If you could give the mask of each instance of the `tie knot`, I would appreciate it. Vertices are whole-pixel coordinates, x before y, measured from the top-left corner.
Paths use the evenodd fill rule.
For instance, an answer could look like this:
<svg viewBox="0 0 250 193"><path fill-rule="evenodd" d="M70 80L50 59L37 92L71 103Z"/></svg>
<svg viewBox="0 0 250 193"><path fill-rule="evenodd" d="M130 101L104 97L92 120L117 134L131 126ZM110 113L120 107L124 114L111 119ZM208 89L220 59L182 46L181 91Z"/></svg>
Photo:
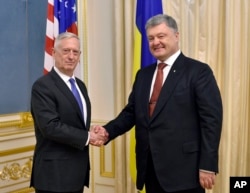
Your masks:
<svg viewBox="0 0 250 193"><path fill-rule="evenodd" d="M75 84L75 79L74 78L70 78L69 81L71 84Z"/></svg>
<svg viewBox="0 0 250 193"><path fill-rule="evenodd" d="M168 65L164 63L159 63L158 65L158 69L161 70L162 70Z"/></svg>

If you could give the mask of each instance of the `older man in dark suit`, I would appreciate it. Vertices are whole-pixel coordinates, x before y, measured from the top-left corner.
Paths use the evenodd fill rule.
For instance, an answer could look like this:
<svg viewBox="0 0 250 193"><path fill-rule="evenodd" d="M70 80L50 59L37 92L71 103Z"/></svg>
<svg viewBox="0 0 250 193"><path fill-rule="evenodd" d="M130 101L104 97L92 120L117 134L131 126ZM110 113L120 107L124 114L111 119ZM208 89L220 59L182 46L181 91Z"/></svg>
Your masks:
<svg viewBox="0 0 250 193"><path fill-rule="evenodd" d="M108 133L111 140L129 130L135 125L136 147L137 185L137 189L142 189L145 183L146 193L204 193L206 189L211 189L215 182L215 175L218 171L218 152L222 123L222 103L220 93L212 71L208 65L199 61L187 57L179 50L179 34L176 22L173 18L167 15L158 15L151 18L146 24L146 28L150 51L155 58L157 58L157 63L151 65L139 70L136 76L132 91L129 97L128 103L117 118L106 124L103 128L99 126L95 126L95 131L101 134Z"/></svg>
<svg viewBox="0 0 250 193"><path fill-rule="evenodd" d="M37 141L34 154L31 184L35 189L37 193L51 193L55 192L66 193L82 193L85 186L89 186L89 171L90 169L88 144L96 142L98 136L93 133L89 132L91 113L91 107L85 84L79 79L74 76L74 70L79 62L80 54L80 42L78 37L74 34L66 32L61 34L56 38L53 52L53 56L55 61L55 65L51 71L46 75L40 78L33 84L31 100L31 111L34 121L36 140Z"/></svg>

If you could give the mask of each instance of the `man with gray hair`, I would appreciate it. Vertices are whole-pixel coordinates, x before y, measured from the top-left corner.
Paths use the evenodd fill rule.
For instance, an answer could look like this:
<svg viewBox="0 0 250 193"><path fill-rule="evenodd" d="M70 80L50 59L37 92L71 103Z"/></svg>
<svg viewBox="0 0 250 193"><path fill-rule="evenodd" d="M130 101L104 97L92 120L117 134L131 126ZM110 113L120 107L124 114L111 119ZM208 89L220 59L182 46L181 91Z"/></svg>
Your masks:
<svg viewBox="0 0 250 193"><path fill-rule="evenodd" d="M80 42L79 37L72 33L66 32L61 34L56 38L53 51L53 55L55 64L52 70L47 74L37 80L32 86L31 101L31 111L34 121L36 144L34 154L31 181L30 185L34 187L36 193L83 193L84 186L89 186L89 172L90 168L89 155L89 143L96 144L96 140L104 140L103 137L97 135L89 131L91 116L91 108L90 101L85 84L79 79L74 76L74 71L79 62L81 52L80 49Z"/></svg>

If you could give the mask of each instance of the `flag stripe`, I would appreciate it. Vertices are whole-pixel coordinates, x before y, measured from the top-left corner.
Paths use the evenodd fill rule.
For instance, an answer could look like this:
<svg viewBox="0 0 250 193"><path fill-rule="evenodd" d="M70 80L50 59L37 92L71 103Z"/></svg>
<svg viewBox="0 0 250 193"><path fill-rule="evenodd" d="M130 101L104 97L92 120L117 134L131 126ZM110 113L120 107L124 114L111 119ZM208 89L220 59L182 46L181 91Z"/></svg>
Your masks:
<svg viewBox="0 0 250 193"><path fill-rule="evenodd" d="M73 23L67 30L67 31L72 32L76 34L78 34L77 27L76 23Z"/></svg>
<svg viewBox="0 0 250 193"><path fill-rule="evenodd" d="M139 28L135 28L134 37L135 37L134 42L134 51L133 66L133 82L135 77L135 76L138 69L140 68L141 64L140 65L141 61L141 35L138 29Z"/></svg>
<svg viewBox="0 0 250 193"><path fill-rule="evenodd" d="M46 29L46 36L47 36L51 39L55 38L54 37L54 22L49 20L47 20Z"/></svg>
<svg viewBox="0 0 250 193"><path fill-rule="evenodd" d="M53 4L48 3L48 10L46 11L48 11L47 15L47 19L53 23L54 17L54 8Z"/></svg>
<svg viewBox="0 0 250 193"><path fill-rule="evenodd" d="M45 49L46 53L48 53L51 57L52 55L52 49L54 44L54 40L50 38L47 36L46 35L46 39L45 42L46 40L46 45Z"/></svg>
<svg viewBox="0 0 250 193"><path fill-rule="evenodd" d="M159 14L163 13L162 8L162 0L137 0L136 14L135 23L136 24L134 33L135 41L134 39L134 43L133 76L133 80L135 77L136 73L139 69L147 66L151 64L157 60L151 55L151 54L149 50L148 42L146 34L145 25L148 19L153 16ZM135 129L133 128L130 132L130 169L131 177L134 182L136 182L136 174L135 143L136 145L135 136ZM142 193L146 192L143 188Z"/></svg>
<svg viewBox="0 0 250 193"><path fill-rule="evenodd" d="M77 0L48 0L47 15L46 31L45 44L44 68L44 74L45 74L50 71L53 66L53 59L52 55L54 43L55 38L57 37L59 33L66 32L66 31L78 34L77 26L76 1Z"/></svg>
<svg viewBox="0 0 250 193"><path fill-rule="evenodd" d="M145 25L148 19L153 16L158 14L162 13L162 0L146 0L148 1L142 0L137 0L136 17L136 26L141 34L141 67L144 67L149 65L155 62L155 58L150 53L146 34Z"/></svg>

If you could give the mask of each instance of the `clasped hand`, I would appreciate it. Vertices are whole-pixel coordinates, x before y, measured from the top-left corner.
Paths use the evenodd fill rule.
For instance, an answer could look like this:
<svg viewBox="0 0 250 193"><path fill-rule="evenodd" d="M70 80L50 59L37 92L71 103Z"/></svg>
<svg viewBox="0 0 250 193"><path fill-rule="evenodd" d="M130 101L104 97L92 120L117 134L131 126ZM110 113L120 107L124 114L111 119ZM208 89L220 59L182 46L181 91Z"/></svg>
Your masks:
<svg viewBox="0 0 250 193"><path fill-rule="evenodd" d="M101 126L97 125L93 125L95 126L91 126L90 133L90 139L89 143L92 145L97 146L101 146L107 142L108 141L108 137L109 135L105 128Z"/></svg>

